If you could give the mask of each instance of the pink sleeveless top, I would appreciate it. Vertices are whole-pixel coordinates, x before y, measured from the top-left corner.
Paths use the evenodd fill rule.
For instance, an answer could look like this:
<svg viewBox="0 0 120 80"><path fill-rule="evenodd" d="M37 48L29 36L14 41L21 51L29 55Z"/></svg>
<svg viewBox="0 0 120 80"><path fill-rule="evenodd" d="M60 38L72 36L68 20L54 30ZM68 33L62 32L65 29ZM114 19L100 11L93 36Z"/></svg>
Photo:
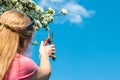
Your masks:
<svg viewBox="0 0 120 80"><path fill-rule="evenodd" d="M6 74L3 80L29 80L29 79L33 74L34 76L34 74L37 70L37 65L30 59L29 58L22 55L16 54L9 69Z"/></svg>

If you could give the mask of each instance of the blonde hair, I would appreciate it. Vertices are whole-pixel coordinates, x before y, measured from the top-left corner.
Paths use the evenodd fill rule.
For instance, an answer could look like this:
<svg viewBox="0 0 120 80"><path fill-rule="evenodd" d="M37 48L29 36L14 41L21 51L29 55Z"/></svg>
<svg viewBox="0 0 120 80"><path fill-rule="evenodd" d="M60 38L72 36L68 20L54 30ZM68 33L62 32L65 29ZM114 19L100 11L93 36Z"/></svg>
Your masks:
<svg viewBox="0 0 120 80"><path fill-rule="evenodd" d="M16 53L23 54L27 48L30 41L31 41L34 30L33 24L31 28L30 26L31 21L32 22L30 17L26 16L26 15L15 10L10 10L8 11L7 11L0 16L0 80L2 80L4 77L8 69L9 68L12 61Z"/></svg>

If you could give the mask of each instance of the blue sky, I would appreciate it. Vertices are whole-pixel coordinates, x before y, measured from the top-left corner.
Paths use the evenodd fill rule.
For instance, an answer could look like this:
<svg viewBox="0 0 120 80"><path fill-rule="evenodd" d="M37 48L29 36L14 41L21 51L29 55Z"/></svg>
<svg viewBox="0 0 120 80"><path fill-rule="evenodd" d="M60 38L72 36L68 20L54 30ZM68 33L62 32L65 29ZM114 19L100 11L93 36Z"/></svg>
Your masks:
<svg viewBox="0 0 120 80"><path fill-rule="evenodd" d="M54 8L55 10L66 7L69 11L69 14L65 17L61 16L61 17L56 18L55 22L51 24L50 25L51 30L54 32L54 36L53 40L55 44L56 48L56 54L57 58L55 62L51 60L52 70L52 72L50 80L120 80L120 20L119 22L120 17L120 13L119 9L120 5L120 1L118 0L70 0L34 0L37 4L45 8L50 6ZM44 29L39 30L41 31L35 33L34 39L40 41L45 39L43 38L47 37L47 35ZM39 64L38 51L38 47L40 46L33 46L29 49L33 48L32 53L33 53L31 57L37 64Z"/></svg>

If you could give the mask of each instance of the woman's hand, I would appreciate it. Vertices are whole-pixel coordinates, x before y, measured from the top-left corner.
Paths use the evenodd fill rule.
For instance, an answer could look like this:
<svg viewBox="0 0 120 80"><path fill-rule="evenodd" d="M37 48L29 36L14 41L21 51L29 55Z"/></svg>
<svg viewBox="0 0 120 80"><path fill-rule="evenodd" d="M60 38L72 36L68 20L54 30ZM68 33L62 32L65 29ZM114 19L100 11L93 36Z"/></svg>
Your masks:
<svg viewBox="0 0 120 80"><path fill-rule="evenodd" d="M50 46L46 46L42 45L45 43L42 41L39 49L40 55L40 56L44 56L48 57L53 54L55 53L55 48L54 44L48 45Z"/></svg>
<svg viewBox="0 0 120 80"><path fill-rule="evenodd" d="M50 46L46 46L42 45L45 43L42 41L39 49L40 55L40 66L38 68L37 72L37 76L38 80L49 80L50 75L51 71L51 65L49 60L49 56L55 53L55 48L53 44L49 45Z"/></svg>

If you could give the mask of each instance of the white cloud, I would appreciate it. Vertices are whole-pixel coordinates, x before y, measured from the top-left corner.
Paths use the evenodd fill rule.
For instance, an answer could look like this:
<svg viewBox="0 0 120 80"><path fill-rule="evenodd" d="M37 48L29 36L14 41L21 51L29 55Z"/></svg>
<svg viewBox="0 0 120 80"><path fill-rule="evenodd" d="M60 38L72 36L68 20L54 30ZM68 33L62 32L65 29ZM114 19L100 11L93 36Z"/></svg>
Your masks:
<svg viewBox="0 0 120 80"><path fill-rule="evenodd" d="M77 15L70 15L70 21L74 23L78 23L82 22L82 20L81 16Z"/></svg>
<svg viewBox="0 0 120 80"><path fill-rule="evenodd" d="M58 3L61 3L62 0L48 0L50 1L45 0L41 0L39 3L39 5L43 7L43 8L48 7L57 7L55 8L59 7ZM56 6L56 4L57 4L57 5Z"/></svg>
<svg viewBox="0 0 120 80"><path fill-rule="evenodd" d="M51 7L58 11L58 10L62 8L66 8L68 10L68 14L66 18L63 20L68 21L70 21L72 23L77 23L78 24L83 22L83 18L88 18L96 12L93 10L88 10L81 5L72 0L70 1L56 0L50 0L48 1L44 0L40 0L42 1L38 4L43 7Z"/></svg>
<svg viewBox="0 0 120 80"><path fill-rule="evenodd" d="M69 15L68 15L70 22L77 23L81 23L82 22L84 17L87 18L89 18L93 13L94 15L94 11L92 10L86 10L83 6L78 4L74 2L68 2L70 3L66 3L66 5L62 7L66 7L64 8L68 9Z"/></svg>
<svg viewBox="0 0 120 80"><path fill-rule="evenodd" d="M63 2L63 0L49 0L52 2Z"/></svg>

